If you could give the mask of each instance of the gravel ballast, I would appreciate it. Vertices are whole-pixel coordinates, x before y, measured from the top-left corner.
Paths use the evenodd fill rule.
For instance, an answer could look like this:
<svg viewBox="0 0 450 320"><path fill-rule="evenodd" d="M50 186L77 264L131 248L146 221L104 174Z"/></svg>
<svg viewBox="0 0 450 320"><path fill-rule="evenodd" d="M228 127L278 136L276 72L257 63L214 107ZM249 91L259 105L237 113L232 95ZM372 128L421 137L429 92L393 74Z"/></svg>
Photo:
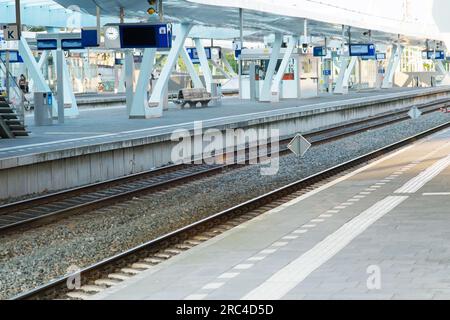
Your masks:
<svg viewBox="0 0 450 320"><path fill-rule="evenodd" d="M321 171L333 166L441 124L450 121L450 114L436 112L422 117L417 120L411 120L359 134L326 144L313 147L302 160L292 155L280 158L280 170L276 176L261 176L259 166L251 166L229 172L148 197L130 202L124 207L118 207L81 214L56 223L40 227L22 234L11 234L0 237L0 298L5 299L66 274L71 266L84 267L148 241L166 233L287 184Z"/></svg>

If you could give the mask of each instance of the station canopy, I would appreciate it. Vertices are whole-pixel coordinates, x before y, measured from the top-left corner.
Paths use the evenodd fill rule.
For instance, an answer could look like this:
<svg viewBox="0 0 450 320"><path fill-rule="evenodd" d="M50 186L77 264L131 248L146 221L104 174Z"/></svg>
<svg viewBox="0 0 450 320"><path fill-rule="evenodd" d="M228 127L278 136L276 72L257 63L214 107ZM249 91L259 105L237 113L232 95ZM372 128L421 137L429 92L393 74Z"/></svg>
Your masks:
<svg viewBox="0 0 450 320"><path fill-rule="evenodd" d="M444 40L439 31L433 18L436 0L425 1L420 0L327 0L226 0L163 0L165 17L171 22L188 22L200 26L210 26L226 29L237 29L239 25L239 16L237 8L242 7L245 12L244 26L246 30L252 30L254 38L261 38L269 32L276 32L301 35L303 33L304 19L308 19L308 35L319 37L332 37L341 38L342 30L342 25L352 26L352 36L355 41L368 41L367 31L372 29L372 38L374 42L383 42L387 44L400 40L403 44L424 45L425 39L436 40ZM78 0L77 4L82 10L91 14L95 14L97 5L100 7L102 14L117 17L121 7L125 8L125 16L148 20L150 18L146 12L149 6L147 1L125 0ZM67 8L74 0L55 0Z"/></svg>

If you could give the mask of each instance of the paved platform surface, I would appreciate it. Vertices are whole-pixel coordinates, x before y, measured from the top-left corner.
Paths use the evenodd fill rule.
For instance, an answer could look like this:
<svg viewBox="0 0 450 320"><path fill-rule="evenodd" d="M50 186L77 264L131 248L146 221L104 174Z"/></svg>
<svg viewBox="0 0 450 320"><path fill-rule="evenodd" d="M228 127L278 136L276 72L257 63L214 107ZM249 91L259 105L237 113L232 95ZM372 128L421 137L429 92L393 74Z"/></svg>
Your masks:
<svg viewBox="0 0 450 320"><path fill-rule="evenodd" d="M131 120L127 118L125 107L111 107L80 110L80 116L75 119L67 119L64 125L57 124L47 127L34 127L32 116L27 117L26 122L32 133L30 137L8 140L0 140L0 160L25 155L41 153L111 142L127 140L161 134L169 133L178 128L193 128L193 121L203 121L204 126L211 126L232 123L302 111L319 109L335 105L342 105L359 102L363 103L369 99L381 99L426 91L431 89L396 88L387 90L354 92L343 96L328 95L314 98L298 100L287 100L276 104L253 102L243 102L236 98L225 98L222 107L214 107L180 110L173 108L165 112L163 117L158 119L149 119Z"/></svg>
<svg viewBox="0 0 450 320"><path fill-rule="evenodd" d="M94 297L95 299L450 299L450 129L400 150L271 211L270 212L155 267Z"/></svg>

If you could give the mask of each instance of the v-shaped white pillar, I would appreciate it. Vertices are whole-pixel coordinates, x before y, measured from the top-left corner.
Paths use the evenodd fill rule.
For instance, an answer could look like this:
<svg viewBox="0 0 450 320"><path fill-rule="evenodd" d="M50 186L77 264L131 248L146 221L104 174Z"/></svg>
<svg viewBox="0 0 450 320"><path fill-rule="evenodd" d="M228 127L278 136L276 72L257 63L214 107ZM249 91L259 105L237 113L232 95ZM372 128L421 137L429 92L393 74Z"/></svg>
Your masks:
<svg viewBox="0 0 450 320"><path fill-rule="evenodd" d="M70 104L72 107L64 109L64 117L75 117L79 116L79 112L75 96L73 91L73 87L66 59L63 54L63 79L64 91L63 89L64 97L64 104L66 105ZM53 113L54 118L58 113L58 109L54 106ZM55 65L55 69L58 70L57 60L59 59L54 58ZM56 51L52 51L53 57L56 57Z"/></svg>
<svg viewBox="0 0 450 320"><path fill-rule="evenodd" d="M348 83L351 75L358 59L357 57L350 57L342 56L341 58L341 62L340 69L339 73L334 92L336 94L347 94L348 92Z"/></svg>
<svg viewBox="0 0 450 320"><path fill-rule="evenodd" d="M194 85L194 88L204 88L204 86L200 78L197 73L193 64L192 61L184 48L180 51L180 55L186 66Z"/></svg>
<svg viewBox="0 0 450 320"><path fill-rule="evenodd" d="M213 80L213 78L209 64L206 54L205 49L200 38L193 38L196 48L197 52L200 62L201 68L205 79L206 87L207 92L211 92L211 87Z"/></svg>
<svg viewBox="0 0 450 320"><path fill-rule="evenodd" d="M285 53L279 69L272 84L271 93L275 92L279 97L281 83L284 76L286 70L289 64L290 59L298 41L298 37L294 36L290 36L289 43Z"/></svg>
<svg viewBox="0 0 450 320"><path fill-rule="evenodd" d="M181 24L168 56L167 61L161 72L159 79L156 83L149 102L149 117L162 117L163 113L164 105L164 97L170 76L172 72L180 54L180 50L184 49L184 44L187 37L189 33L192 28L192 24Z"/></svg>
<svg viewBox="0 0 450 320"><path fill-rule="evenodd" d="M130 119L136 119L149 118L150 116L148 104L148 90L150 78L154 68L156 52L158 50L151 48L147 48L144 52L143 60L142 60L140 72L136 87L136 91L132 100L129 116Z"/></svg>
<svg viewBox="0 0 450 320"><path fill-rule="evenodd" d="M30 48L24 36L19 41L19 50L21 57L22 57L30 75L30 78L33 79L34 87L35 91L40 92L51 92L50 88L44 77L42 72L32 53ZM57 103L56 99L53 99L52 109L54 113L56 108L57 111ZM56 112L53 116L56 116Z"/></svg>
<svg viewBox="0 0 450 320"><path fill-rule="evenodd" d="M73 84L69 70L66 58L64 56L63 58L63 62L64 80L65 78L64 85L66 86L64 90L65 96L65 101L71 104L71 105L70 109L65 110L65 116L70 117L75 117L79 116L79 112L77 103L73 88Z"/></svg>
<svg viewBox="0 0 450 320"><path fill-rule="evenodd" d="M450 85L450 73L446 70L442 61L443 60L434 60L435 65L436 67L436 71L437 71L445 78L441 81L440 85Z"/></svg>
<svg viewBox="0 0 450 320"><path fill-rule="evenodd" d="M387 70L386 71L385 77L382 84L382 88L386 89L394 87L393 86L393 81L395 73L399 65L401 58L403 50L403 47L400 45L393 45L393 51L390 58Z"/></svg>
<svg viewBox="0 0 450 320"><path fill-rule="evenodd" d="M283 37L280 33L275 35L275 40L272 47L272 51L267 71L266 72L265 78L262 89L260 95L260 101L265 102L271 102L271 90L274 76L279 58Z"/></svg>
<svg viewBox="0 0 450 320"><path fill-rule="evenodd" d="M224 65L230 74L231 76L231 78L238 76L236 72L233 69L229 63L226 57L225 52L222 52L222 58L221 58Z"/></svg>

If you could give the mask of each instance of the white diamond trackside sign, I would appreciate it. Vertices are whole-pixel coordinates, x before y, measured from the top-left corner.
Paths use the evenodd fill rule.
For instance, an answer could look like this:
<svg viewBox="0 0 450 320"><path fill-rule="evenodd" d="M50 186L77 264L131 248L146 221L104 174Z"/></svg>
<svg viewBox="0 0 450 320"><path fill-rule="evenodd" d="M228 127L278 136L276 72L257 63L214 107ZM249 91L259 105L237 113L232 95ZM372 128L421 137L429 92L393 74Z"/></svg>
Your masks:
<svg viewBox="0 0 450 320"><path fill-rule="evenodd" d="M310 142L300 134L297 134L293 140L289 143L288 147L293 153L299 157L303 157L308 151L311 147L312 146Z"/></svg>

